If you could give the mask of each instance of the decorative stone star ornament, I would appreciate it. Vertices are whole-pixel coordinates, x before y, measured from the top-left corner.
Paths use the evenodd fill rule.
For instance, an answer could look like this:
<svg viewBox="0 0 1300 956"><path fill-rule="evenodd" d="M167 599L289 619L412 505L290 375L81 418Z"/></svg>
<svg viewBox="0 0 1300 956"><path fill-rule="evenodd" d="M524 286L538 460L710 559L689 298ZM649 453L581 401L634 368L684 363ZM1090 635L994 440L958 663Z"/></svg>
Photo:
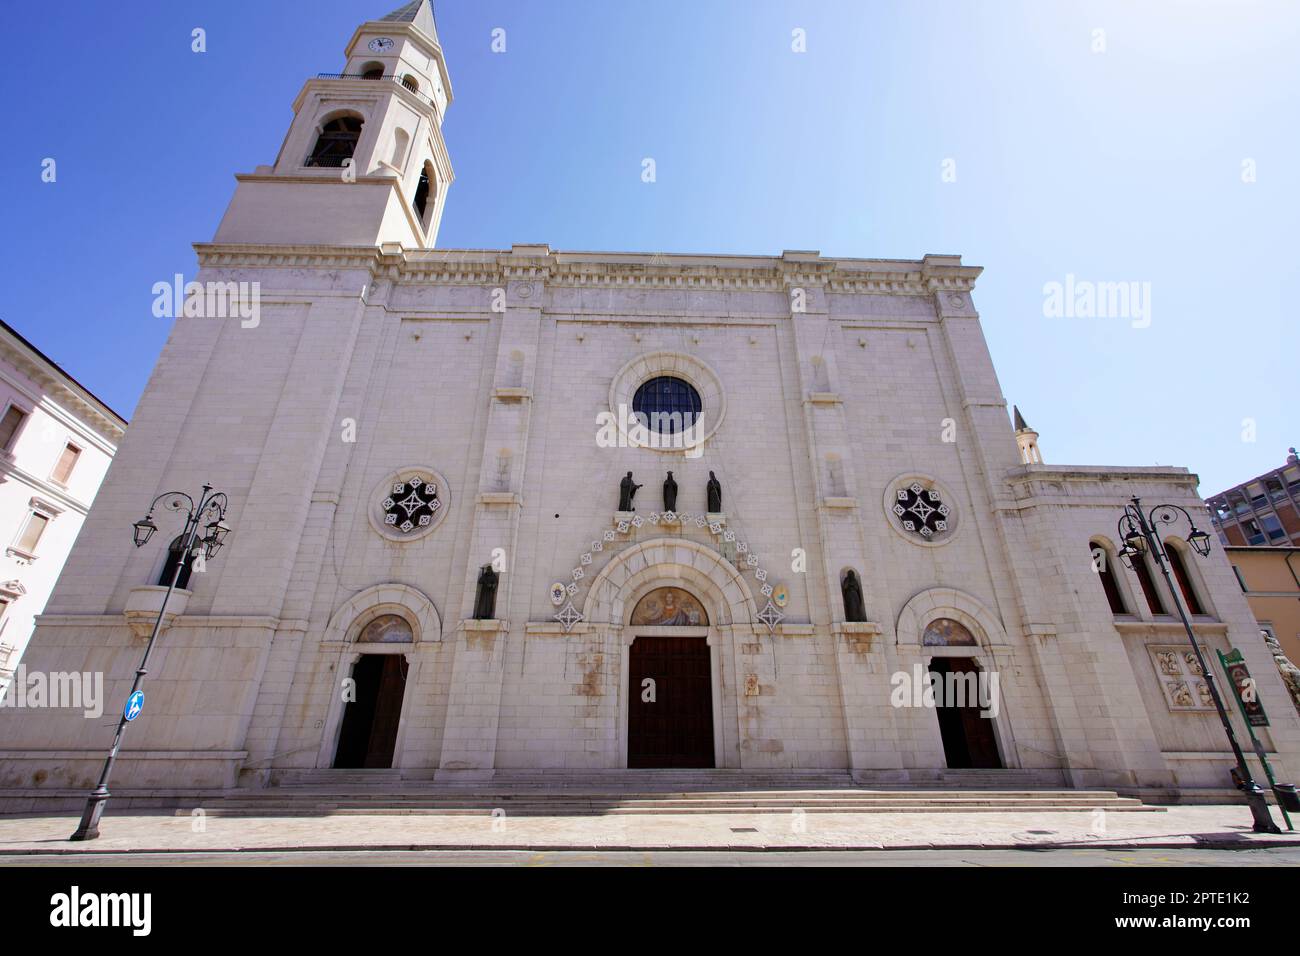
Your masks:
<svg viewBox="0 0 1300 956"><path fill-rule="evenodd" d="M575 609L571 601L560 611L553 616L562 626L565 633L568 633L576 623L580 622L583 618L582 614Z"/></svg>
<svg viewBox="0 0 1300 956"><path fill-rule="evenodd" d="M773 632L778 624L784 619L784 615L777 609L773 603L769 600L764 608L758 613L757 618L768 627L769 632Z"/></svg>

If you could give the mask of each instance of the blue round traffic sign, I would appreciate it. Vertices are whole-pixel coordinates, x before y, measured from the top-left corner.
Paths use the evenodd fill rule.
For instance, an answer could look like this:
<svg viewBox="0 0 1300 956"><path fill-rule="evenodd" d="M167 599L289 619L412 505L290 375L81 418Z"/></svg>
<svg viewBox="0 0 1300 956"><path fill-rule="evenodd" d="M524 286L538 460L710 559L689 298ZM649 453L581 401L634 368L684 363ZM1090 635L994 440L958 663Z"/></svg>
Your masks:
<svg viewBox="0 0 1300 956"><path fill-rule="evenodd" d="M144 700L144 695L143 691L138 690L131 694L126 703L124 709L124 717L127 722L131 721L138 717L143 708Z"/></svg>

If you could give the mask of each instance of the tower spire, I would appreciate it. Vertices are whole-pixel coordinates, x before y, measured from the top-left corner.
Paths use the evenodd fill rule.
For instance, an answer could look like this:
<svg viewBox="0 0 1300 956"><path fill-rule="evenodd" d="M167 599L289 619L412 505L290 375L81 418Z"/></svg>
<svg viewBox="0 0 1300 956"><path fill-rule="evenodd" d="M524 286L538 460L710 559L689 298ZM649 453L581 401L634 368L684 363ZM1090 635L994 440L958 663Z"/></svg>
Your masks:
<svg viewBox="0 0 1300 956"><path fill-rule="evenodd" d="M1017 444L1023 464L1042 464L1042 457L1037 443L1038 433L1028 426L1017 406L1013 405L1013 419Z"/></svg>
<svg viewBox="0 0 1300 956"><path fill-rule="evenodd" d="M432 0L414 0L381 18L378 22L405 22L412 23L432 36L436 36L435 18Z"/></svg>

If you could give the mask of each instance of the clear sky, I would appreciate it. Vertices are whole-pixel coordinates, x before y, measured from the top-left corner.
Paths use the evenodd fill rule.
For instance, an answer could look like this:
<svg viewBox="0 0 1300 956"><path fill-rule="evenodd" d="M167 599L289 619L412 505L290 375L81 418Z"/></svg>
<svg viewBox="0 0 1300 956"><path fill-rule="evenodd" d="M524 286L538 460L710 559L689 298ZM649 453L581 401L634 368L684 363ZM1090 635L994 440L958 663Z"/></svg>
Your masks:
<svg viewBox="0 0 1300 956"><path fill-rule="evenodd" d="M1048 2L685 0L442 0L436 14L456 97L443 127L456 171L438 244L450 248L507 248L514 242L548 242L554 249L771 254L802 248L842 257L907 258L951 252L986 269L974 293L1005 395L1038 431L1049 463L1190 466L1208 495L1280 464L1300 435L1295 403L1300 209L1300 4L1293 2ZM6 277L0 315L122 414L130 415L165 339L169 320L152 317L152 284L196 270L191 242L210 240L241 172L274 161L305 78L342 69L344 45L357 25L400 6L400 0L141 0L5 4L5 113L14 135L0 154L0 261ZM1049 316L1044 286L1076 282L1136 282L1144 312L1109 317ZM206 29L207 53L191 52L192 28ZM57 182L41 182L44 158L56 159ZM655 159L657 182L642 182L642 159ZM505 29L506 52L491 52L493 29ZM804 31L806 52L793 51L795 29Z"/></svg>

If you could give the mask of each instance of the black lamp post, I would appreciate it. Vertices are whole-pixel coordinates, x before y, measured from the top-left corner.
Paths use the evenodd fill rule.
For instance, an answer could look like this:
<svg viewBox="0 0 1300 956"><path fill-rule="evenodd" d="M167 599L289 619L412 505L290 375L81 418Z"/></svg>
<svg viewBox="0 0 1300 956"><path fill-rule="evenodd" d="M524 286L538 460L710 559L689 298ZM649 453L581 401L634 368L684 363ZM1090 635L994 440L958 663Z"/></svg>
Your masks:
<svg viewBox="0 0 1300 956"><path fill-rule="evenodd" d="M1157 505L1144 512L1139 497L1133 496L1118 523L1119 536L1126 542L1118 555L1127 560L1143 560L1143 555L1149 552L1156 560L1170 592L1236 759L1239 787L1244 792L1253 816L1255 832L1281 833L1271 816L1263 789L1253 780L1220 695L1210 667L1200 649L1178 590L1173 581L1165 552L1155 531L1156 524L1173 524L1181 513L1191 529L1187 541L1199 556L1208 556L1211 544L1209 535L1197 528L1190 514L1180 506L1168 504Z"/></svg>
<svg viewBox="0 0 1300 956"><path fill-rule="evenodd" d="M176 564L132 687L131 698L138 692L145 676L150 655L161 629L168 602L186 564L196 558L209 559L217 553L230 529L223 521L229 501L224 493L212 493L211 486L205 484L198 504L187 494L180 492L167 492L155 498L144 518L134 523L133 540L137 548L146 544L157 530L152 518L153 509L161 503L166 510L185 513L186 517ZM88 797L79 826L70 839L77 842L99 837L98 826L110 794L107 787L129 718L125 706L98 783ZM205 518L210 518L201 537L199 531Z"/></svg>

